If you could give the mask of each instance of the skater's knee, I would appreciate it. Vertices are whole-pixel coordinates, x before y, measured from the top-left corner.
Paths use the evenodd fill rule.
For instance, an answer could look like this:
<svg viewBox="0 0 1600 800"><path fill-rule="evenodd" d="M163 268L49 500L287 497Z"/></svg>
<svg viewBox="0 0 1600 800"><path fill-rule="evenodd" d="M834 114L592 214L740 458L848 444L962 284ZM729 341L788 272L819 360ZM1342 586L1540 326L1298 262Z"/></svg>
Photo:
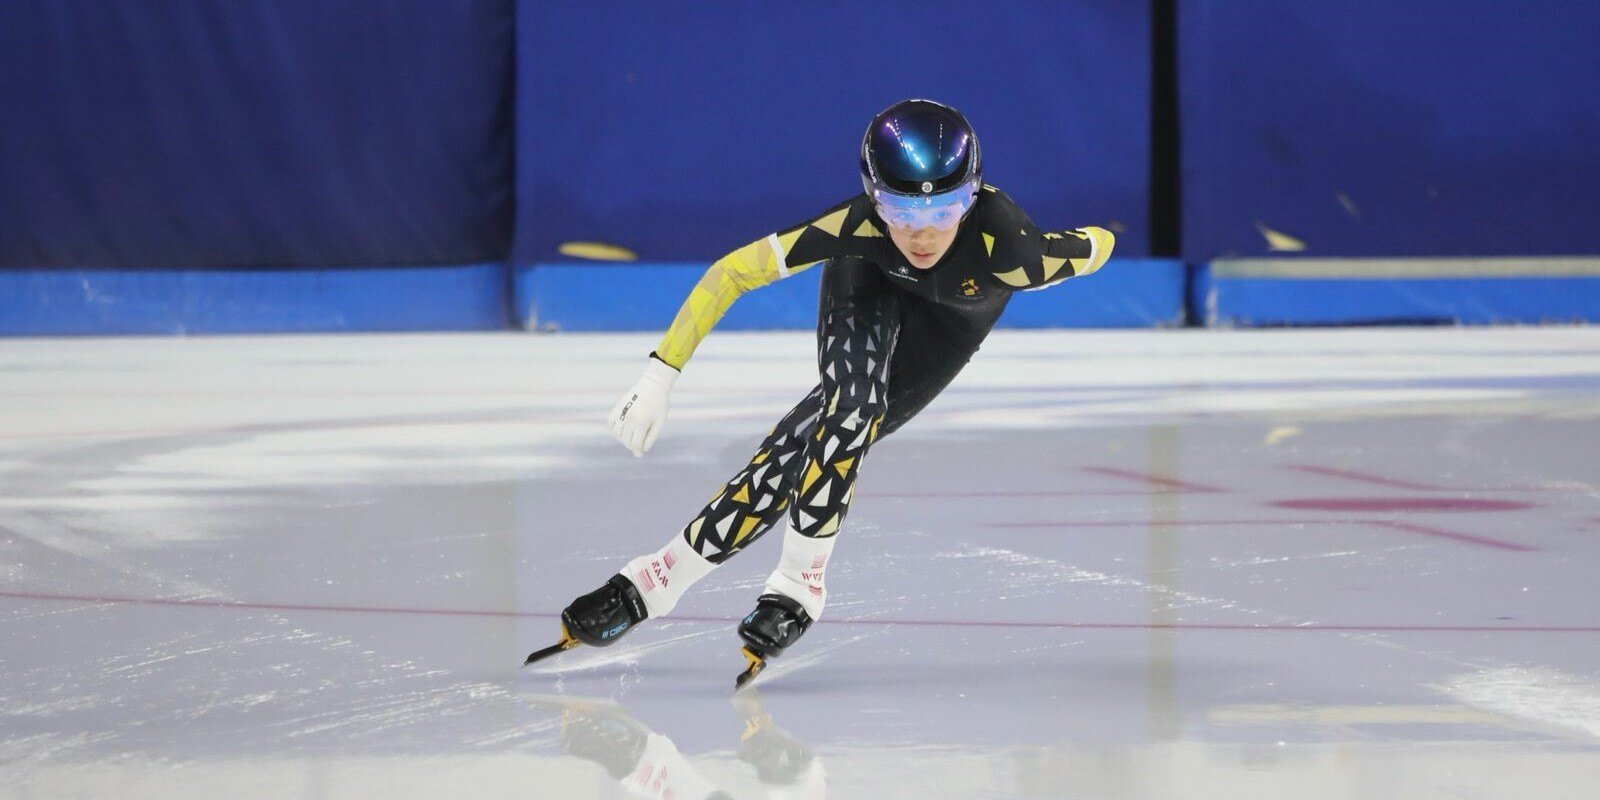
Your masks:
<svg viewBox="0 0 1600 800"><path fill-rule="evenodd" d="M825 417L830 424L836 424L840 421L853 418L871 421L883 417L887 410L886 388L883 382L865 374L849 375L837 384L830 398Z"/></svg>

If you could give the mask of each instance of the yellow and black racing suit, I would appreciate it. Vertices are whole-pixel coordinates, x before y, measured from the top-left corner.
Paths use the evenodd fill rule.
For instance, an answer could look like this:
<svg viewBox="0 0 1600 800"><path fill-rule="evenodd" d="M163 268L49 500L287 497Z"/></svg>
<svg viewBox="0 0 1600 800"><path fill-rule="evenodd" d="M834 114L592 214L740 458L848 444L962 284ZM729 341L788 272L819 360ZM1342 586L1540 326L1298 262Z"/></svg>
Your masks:
<svg viewBox="0 0 1600 800"><path fill-rule="evenodd" d="M929 270L914 268L892 242L866 194L858 195L805 224L774 233L715 261L691 292L653 356L680 370L737 296L819 264L823 265L817 331L819 382L770 432L753 457L682 531L687 542L710 561L720 563L760 537L788 512L794 529L808 537L836 536L844 520L862 460L873 443L908 421L944 389L970 359L999 318L1013 291L1039 289L1098 270L1112 253L1114 236L1098 227L1042 232L1005 193L985 185L945 255Z"/></svg>

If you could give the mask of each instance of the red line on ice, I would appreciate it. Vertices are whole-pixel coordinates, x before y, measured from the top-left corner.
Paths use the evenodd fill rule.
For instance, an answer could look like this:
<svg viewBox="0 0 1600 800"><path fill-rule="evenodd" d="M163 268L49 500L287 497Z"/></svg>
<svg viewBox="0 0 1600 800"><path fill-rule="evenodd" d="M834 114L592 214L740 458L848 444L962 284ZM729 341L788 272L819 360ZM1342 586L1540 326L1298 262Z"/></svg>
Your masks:
<svg viewBox="0 0 1600 800"><path fill-rule="evenodd" d="M1285 526L1302 525L1345 525L1360 524L1359 521L1335 520L1206 520L1166 521L1151 519L1136 520L1068 521L1042 522L1010 522L990 523L988 527L1011 528L1144 528L1155 526L1186 527L1203 527L1281 525Z"/></svg>
<svg viewBox="0 0 1600 800"><path fill-rule="evenodd" d="M1536 485L1510 486L1447 487L1407 480L1390 478L1372 474L1308 464L1290 464L1284 468L1396 488L1419 491L1453 492L1540 492L1565 490L1570 487Z"/></svg>
<svg viewBox="0 0 1600 800"><path fill-rule="evenodd" d="M246 422L213 426L26 432L0 432L0 440L27 439L135 437L190 435L217 435L247 433L277 433L310 430L366 429L392 427L468 426L491 425L548 426L595 424L602 418L591 413L565 415L533 413L524 415L474 419L356 418L327 420L323 419L273 422ZM766 416L750 412L685 414L675 418L699 421L761 419Z"/></svg>
<svg viewBox="0 0 1600 800"><path fill-rule="evenodd" d="M0 591L0 597L35 600L161 606L216 608L247 610L273 610L372 613L498 617L518 616L558 617L558 614L527 614L492 610L438 609L303 604L248 602L221 600L171 598L147 598L115 596Z"/></svg>
<svg viewBox="0 0 1600 800"><path fill-rule="evenodd" d="M1144 496L1179 493L1174 490L1148 489L1146 490L1118 490L1010 491L999 490L991 491L940 491L918 492L862 492L855 496L859 497L892 498L925 498L929 499L952 498L1027 497L1105 496Z"/></svg>
<svg viewBox="0 0 1600 800"><path fill-rule="evenodd" d="M1134 471L1107 467L1092 467L1083 467L1084 471L1145 482L1151 484L1170 487L1183 491L1206 493L1223 493L1227 490Z"/></svg>
<svg viewBox="0 0 1600 800"><path fill-rule="evenodd" d="M1086 622L869 619L846 619L820 620L819 624L902 626L1138 630L1179 630L1289 632L1329 631L1341 632L1435 632L1600 633L1600 626L1530 626L1410 625L1299 624ZM0 597L28 600L178 607L217 608L244 610L277 610L550 619L560 618L557 613L495 610L443 609L243 602L220 600L133 597L0 591ZM733 624L740 620L736 617L675 616L665 621Z"/></svg>
<svg viewBox="0 0 1600 800"><path fill-rule="evenodd" d="M1450 491L1447 488L1435 485L1385 477L1366 473L1308 464L1294 464L1287 467L1295 470L1356 481L1398 488L1423 491Z"/></svg>
<svg viewBox="0 0 1600 800"><path fill-rule="evenodd" d="M1000 528L1149 528L1159 526L1183 528L1253 526L1359 526L1366 525L1448 539L1464 543L1520 552L1535 552L1538 547L1482 536L1451 531L1414 523L1384 520L1204 520L1168 521L1143 519L1130 520L1027 522L1005 522L989 523L987 527Z"/></svg>
<svg viewBox="0 0 1600 800"><path fill-rule="evenodd" d="M45 431L25 433L15 432L0 433L0 439L101 438L188 435L218 435L267 432L276 433L310 430L318 431L396 427L467 426L482 425L547 425L580 424L586 421L594 421L592 415L583 417L551 415L537 418L451 419L409 419L355 418L331 420L306 420L275 422L251 422L210 426L124 429Z"/></svg>
<svg viewBox="0 0 1600 800"><path fill-rule="evenodd" d="M1393 521L1375 521L1370 524L1397 530L1443 538L1500 549L1524 552L1538 551L1538 547L1481 536L1450 531L1414 523Z"/></svg>
<svg viewBox="0 0 1600 800"><path fill-rule="evenodd" d="M968 627L1000 627L1125 630L1182 630L1286 632L1301 631L1366 632L1533 632L1600 633L1600 626L1523 626L1519 627L1428 625L1361 625L1312 623L1307 625L1224 623L1117 623L1095 622L1026 622L903 620L875 620L861 619L829 620L823 619L818 624L838 623L843 624ZM696 621L725 621L698 617Z"/></svg>
<svg viewBox="0 0 1600 800"><path fill-rule="evenodd" d="M1526 510L1535 507L1531 504L1515 501L1449 497L1320 498L1301 498L1273 501L1268 505L1288 509L1353 513L1378 513L1389 512L1412 513L1489 513Z"/></svg>

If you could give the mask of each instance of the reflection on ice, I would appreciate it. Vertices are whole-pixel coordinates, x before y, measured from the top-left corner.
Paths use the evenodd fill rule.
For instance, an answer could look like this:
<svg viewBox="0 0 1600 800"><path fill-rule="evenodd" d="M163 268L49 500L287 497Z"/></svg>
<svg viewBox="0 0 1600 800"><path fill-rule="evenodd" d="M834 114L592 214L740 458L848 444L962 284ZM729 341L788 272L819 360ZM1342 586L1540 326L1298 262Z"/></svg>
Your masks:
<svg viewBox="0 0 1600 800"><path fill-rule="evenodd" d="M555 695L524 695L533 706L559 715L561 747L572 756L598 765L630 795L657 798L715 798L731 796L692 765L670 738L653 730L629 713L625 707L604 699ZM742 721L735 757L751 768L767 796L786 798L822 798L827 796L825 770L812 749L778 726L762 704L759 692L752 690L735 695L727 724L730 733L735 722ZM537 778L541 790L556 793L560 779L552 774Z"/></svg>

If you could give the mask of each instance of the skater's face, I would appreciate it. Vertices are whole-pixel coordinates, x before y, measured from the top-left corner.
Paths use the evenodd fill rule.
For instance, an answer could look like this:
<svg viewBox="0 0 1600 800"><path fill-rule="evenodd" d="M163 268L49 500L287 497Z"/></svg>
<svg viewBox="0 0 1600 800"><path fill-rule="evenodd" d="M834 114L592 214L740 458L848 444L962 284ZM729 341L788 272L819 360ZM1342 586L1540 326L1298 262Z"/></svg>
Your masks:
<svg viewBox="0 0 1600 800"><path fill-rule="evenodd" d="M912 266L919 269L928 269L934 266L950 247L956 237L959 227L942 230L931 226L912 230L889 225L887 229L891 240L907 259Z"/></svg>

